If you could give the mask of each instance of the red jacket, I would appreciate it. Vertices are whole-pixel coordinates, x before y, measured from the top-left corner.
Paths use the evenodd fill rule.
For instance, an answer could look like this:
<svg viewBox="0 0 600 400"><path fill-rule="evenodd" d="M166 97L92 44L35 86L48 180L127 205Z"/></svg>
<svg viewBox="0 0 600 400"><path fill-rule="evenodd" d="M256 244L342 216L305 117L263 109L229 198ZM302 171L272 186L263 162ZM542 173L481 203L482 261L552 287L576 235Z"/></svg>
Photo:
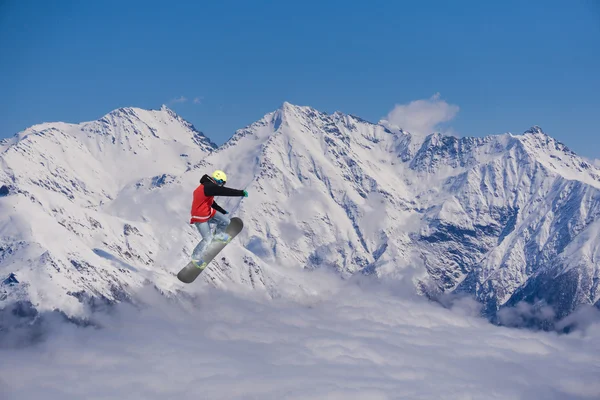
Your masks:
<svg viewBox="0 0 600 400"><path fill-rule="evenodd" d="M225 214L227 212L214 201L214 196L244 196L243 190L239 190L217 185L208 175L204 175L200 181L201 184L197 187L193 193L193 198L191 210L191 217L190 224L206 222L212 218L216 213L218 211Z"/></svg>
<svg viewBox="0 0 600 400"><path fill-rule="evenodd" d="M206 222L215 215L217 210L212 207L214 203L214 196L205 196L204 185L202 184L196 188L196 189L193 193L193 199L191 211L191 217L190 224Z"/></svg>

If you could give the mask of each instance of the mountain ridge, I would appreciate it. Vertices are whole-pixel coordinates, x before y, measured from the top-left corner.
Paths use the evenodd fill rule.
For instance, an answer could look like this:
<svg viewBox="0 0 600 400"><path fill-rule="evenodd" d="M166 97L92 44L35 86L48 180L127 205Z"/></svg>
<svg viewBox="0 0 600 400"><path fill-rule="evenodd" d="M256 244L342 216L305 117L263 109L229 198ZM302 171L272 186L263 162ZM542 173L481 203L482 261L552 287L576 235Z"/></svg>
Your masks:
<svg viewBox="0 0 600 400"><path fill-rule="evenodd" d="M285 279L285 268L334 268L347 277L360 271L391 279L417 264L425 271L419 278L421 290L433 297L448 290L476 296L489 316L518 300L550 302L558 317L567 315L580 304L598 304L596 249L600 240L594 223L600 211L600 171L534 125L522 135L508 134L461 138L433 133L423 137L336 111L330 114L285 102L281 107L237 132L219 147L165 105L157 112L128 107L115 110L96 121L41 128L36 124L27 135L6 143L0 155L0 179L8 181L12 194L0 199L3 217L0 221L0 278L12 276L20 283L0 286L0 307L13 300L33 300L34 307L44 307L38 297L51 286L62 294L47 307L65 309L72 315L80 315L85 309L73 293L85 292L114 302L148 280L168 296L198 289L180 286L172 278L199 238L187 223L188 199L202 172L217 168L227 170L231 187L247 188L252 197L243 201L226 197L218 202L244 219L247 227L233 246L202 275L203 282L228 287L251 287L276 297L278 279ZM554 281L581 282L581 277L590 284L579 284L563 299L556 299ZM33 214L51 228L44 234L27 217ZM53 229L63 232L72 245L51 238ZM35 270L48 271L52 284L35 277ZM72 155L74 149L86 154L84 158ZM128 169L133 159L140 168Z"/></svg>

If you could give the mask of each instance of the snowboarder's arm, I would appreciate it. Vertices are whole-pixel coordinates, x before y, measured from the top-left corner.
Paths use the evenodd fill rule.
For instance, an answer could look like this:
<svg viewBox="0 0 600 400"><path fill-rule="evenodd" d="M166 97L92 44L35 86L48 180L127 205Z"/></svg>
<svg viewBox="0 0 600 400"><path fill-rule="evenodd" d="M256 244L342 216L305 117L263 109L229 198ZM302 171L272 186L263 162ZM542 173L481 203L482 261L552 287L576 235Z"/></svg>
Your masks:
<svg viewBox="0 0 600 400"><path fill-rule="evenodd" d="M222 213L223 214L227 214L226 210L225 210L215 202L213 200L212 207L213 208L218 211Z"/></svg>
<svg viewBox="0 0 600 400"><path fill-rule="evenodd" d="M227 196L234 197L239 196L241 197L245 195L243 190L234 189L222 186L217 185L211 182L204 183L204 191L206 196Z"/></svg>

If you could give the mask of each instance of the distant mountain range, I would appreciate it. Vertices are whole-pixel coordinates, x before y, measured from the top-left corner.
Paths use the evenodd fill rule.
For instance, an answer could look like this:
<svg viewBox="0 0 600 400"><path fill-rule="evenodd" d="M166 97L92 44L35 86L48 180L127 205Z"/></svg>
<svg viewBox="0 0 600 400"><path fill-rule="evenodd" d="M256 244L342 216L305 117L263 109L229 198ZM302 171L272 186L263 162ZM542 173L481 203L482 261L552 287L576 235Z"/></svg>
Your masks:
<svg viewBox="0 0 600 400"><path fill-rule="evenodd" d="M245 229L200 278L215 285L243 285L276 296L278 279L285 276L287 268L334 268L346 277L359 272L387 279L417 268L424 272L414 280L424 294L434 297L441 293L467 293L483 304L485 314L493 319L499 309L522 302L553 308L552 318L563 318L581 304L600 305L600 190L600 170L536 127L520 135L507 134L477 138L446 136L436 133L424 137L338 112L330 115L311 108L287 104L237 133L220 148L170 109L148 110L129 108L115 110L97 121L78 124L40 123L0 143L0 207L0 308L26 304L34 311L58 310L74 318L84 317L97 301L126 301L137 287L149 283L168 296L187 289L174 276L186 262L199 236L189 224L190 197L201 175L217 168L228 172L228 186L249 190L249 198L220 198L219 203L245 221Z"/></svg>

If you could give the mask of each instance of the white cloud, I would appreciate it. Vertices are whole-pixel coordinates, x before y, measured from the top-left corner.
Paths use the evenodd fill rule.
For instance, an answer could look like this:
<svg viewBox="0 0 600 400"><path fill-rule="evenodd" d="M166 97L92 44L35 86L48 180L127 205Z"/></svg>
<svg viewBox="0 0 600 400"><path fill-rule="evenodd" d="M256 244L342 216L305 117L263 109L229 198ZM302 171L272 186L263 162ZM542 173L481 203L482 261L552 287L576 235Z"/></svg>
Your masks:
<svg viewBox="0 0 600 400"><path fill-rule="evenodd" d="M193 103L196 104L201 104L203 100L203 97L198 96L200 97L196 97L193 99Z"/></svg>
<svg viewBox="0 0 600 400"><path fill-rule="evenodd" d="M439 129L440 125L453 119L459 111L459 107L442 100L439 93L435 93L431 98L412 101L407 104L396 105L392 111L390 111L385 120L380 122L401 128L411 133L423 135L427 135Z"/></svg>
<svg viewBox="0 0 600 400"><path fill-rule="evenodd" d="M183 103L187 102L188 99L184 96L181 96L177 98L171 100L171 103Z"/></svg>
<svg viewBox="0 0 600 400"><path fill-rule="evenodd" d="M11 399L141 398L148 399L226 399L249 398L274 399L394 399L398 398L443 399L471 398L594 399L600 396L597 361L600 356L600 325L591 318L584 334L566 335L496 327L462 309L457 311L445 309L414 294L404 285L359 276L343 281L332 274L317 270L299 272L313 292L298 292L298 286L277 285L282 298L267 300L252 294L239 294L203 287L197 301L186 304L182 298L170 302L147 293L140 294L148 306L140 310L122 304L110 315L100 314L96 316L103 329L81 328L55 323L45 341L28 348L0 350L0 397Z"/></svg>

